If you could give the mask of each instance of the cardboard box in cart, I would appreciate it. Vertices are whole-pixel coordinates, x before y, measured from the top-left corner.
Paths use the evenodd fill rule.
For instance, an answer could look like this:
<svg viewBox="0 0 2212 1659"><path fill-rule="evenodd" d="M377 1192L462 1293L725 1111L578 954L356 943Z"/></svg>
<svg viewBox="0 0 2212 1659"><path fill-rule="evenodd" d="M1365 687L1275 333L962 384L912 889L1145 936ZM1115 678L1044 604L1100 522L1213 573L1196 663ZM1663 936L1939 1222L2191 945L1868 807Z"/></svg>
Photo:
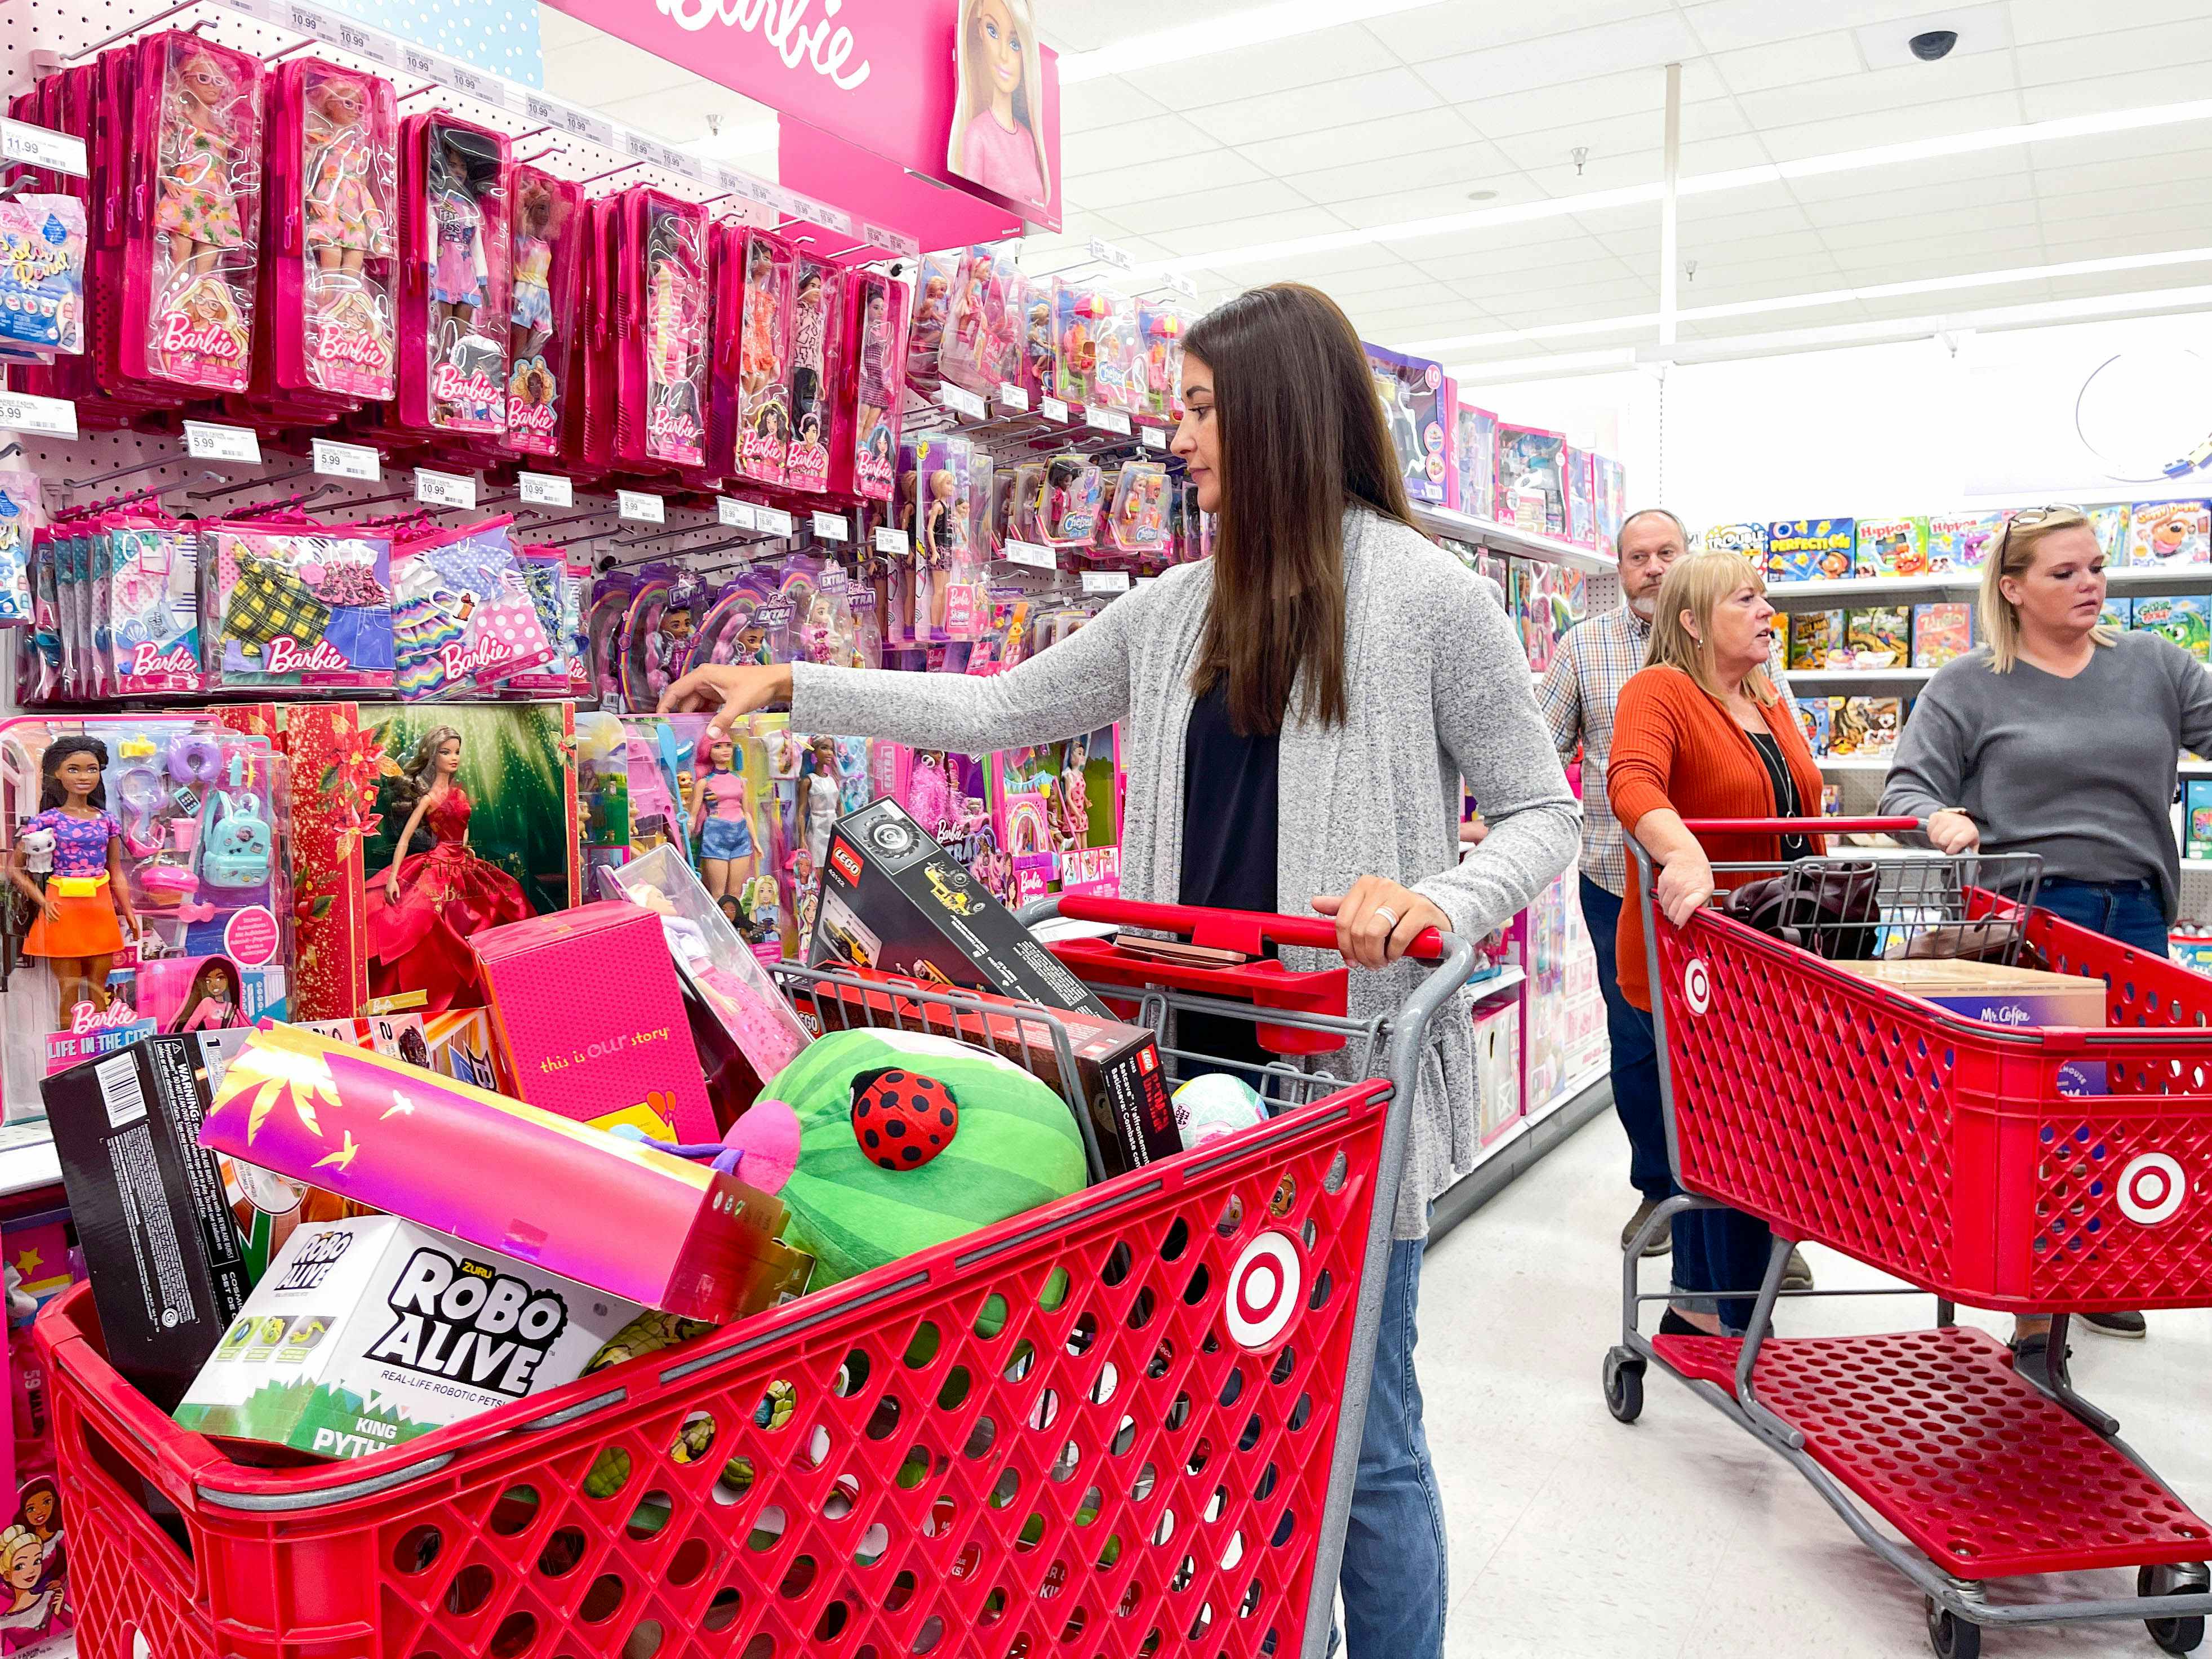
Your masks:
<svg viewBox="0 0 2212 1659"><path fill-rule="evenodd" d="M2002 965L1933 958L1893 958L1863 962L1838 962L1834 965L1978 1020L2013 1029L2037 1026L2099 1029L2106 1024L2106 989L2101 980ZM2062 1068L2058 1085L2063 1093L2076 1095L2107 1094L2107 1080L2099 1067L2070 1062Z"/></svg>

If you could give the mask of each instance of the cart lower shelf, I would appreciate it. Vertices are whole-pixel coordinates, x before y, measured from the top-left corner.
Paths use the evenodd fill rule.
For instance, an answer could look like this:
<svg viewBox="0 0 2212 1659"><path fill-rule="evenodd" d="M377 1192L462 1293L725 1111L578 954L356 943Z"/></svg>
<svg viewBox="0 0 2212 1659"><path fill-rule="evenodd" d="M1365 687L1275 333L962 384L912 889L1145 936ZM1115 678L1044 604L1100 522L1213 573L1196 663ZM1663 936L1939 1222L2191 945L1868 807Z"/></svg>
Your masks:
<svg viewBox="0 0 2212 1659"><path fill-rule="evenodd" d="M1769 1340L1761 1349L1753 1380L1759 1402L1803 1436L1808 1454L1939 1566L1961 1580L2200 1561L2207 1555L2212 1528L2149 1474L2015 1372L2008 1348L1980 1330L1956 1328L1888 1335ZM1652 1346L1671 1367L1734 1395L1736 1339L1659 1335Z"/></svg>

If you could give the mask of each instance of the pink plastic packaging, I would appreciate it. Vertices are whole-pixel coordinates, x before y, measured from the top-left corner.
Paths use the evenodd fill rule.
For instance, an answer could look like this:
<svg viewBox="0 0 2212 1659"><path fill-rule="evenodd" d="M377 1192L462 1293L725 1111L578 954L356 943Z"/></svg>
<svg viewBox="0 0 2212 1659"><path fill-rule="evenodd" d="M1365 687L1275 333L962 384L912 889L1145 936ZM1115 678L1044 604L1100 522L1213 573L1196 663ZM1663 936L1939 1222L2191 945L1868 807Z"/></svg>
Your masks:
<svg viewBox="0 0 2212 1659"><path fill-rule="evenodd" d="M397 327L394 278L398 253L396 114L392 87L386 81L307 58L290 59L278 67L271 100L269 182L276 314L266 319L273 332L276 386L284 391L323 392L371 401L388 401L397 391Z"/></svg>
<svg viewBox="0 0 2212 1659"><path fill-rule="evenodd" d="M137 43L131 155L131 238L124 266L120 367L125 375L159 386L242 393L250 383L259 219L264 81L261 60L181 32L165 32Z"/></svg>
<svg viewBox="0 0 2212 1659"><path fill-rule="evenodd" d="M843 276L836 266L801 255L796 264L793 281L790 435L786 460L786 480L794 489L817 492L827 489L831 471L832 389L839 367Z"/></svg>
<svg viewBox="0 0 2212 1659"><path fill-rule="evenodd" d="M620 213L619 387L616 453L617 463L635 468L697 467L705 460L709 293L704 209L647 186L624 192Z"/></svg>
<svg viewBox="0 0 2212 1659"><path fill-rule="evenodd" d="M1011 244L968 249L960 258L939 360L942 379L985 397L995 396L1002 384L1018 383L1028 289Z"/></svg>
<svg viewBox="0 0 2212 1659"><path fill-rule="evenodd" d="M765 483L784 483L790 428L790 377L793 329L792 283L798 257L793 245L766 231L749 231L744 240L745 271L740 357L740 425L737 452L738 470L747 477Z"/></svg>
<svg viewBox="0 0 2212 1659"><path fill-rule="evenodd" d="M866 499L890 502L896 487L906 356L908 289L875 271L861 270L847 273L847 343L831 445L830 488Z"/></svg>
<svg viewBox="0 0 2212 1659"><path fill-rule="evenodd" d="M514 199L507 416L508 445L524 454L550 456L561 453L565 397L568 390L581 240L572 234L580 222L580 192L577 185L520 165L513 170Z"/></svg>
<svg viewBox="0 0 2212 1659"><path fill-rule="evenodd" d="M398 416L403 426L430 433L504 435L508 338L501 322L511 316L509 202L511 189L509 144L505 136L442 112L407 117L401 137L402 259Z"/></svg>

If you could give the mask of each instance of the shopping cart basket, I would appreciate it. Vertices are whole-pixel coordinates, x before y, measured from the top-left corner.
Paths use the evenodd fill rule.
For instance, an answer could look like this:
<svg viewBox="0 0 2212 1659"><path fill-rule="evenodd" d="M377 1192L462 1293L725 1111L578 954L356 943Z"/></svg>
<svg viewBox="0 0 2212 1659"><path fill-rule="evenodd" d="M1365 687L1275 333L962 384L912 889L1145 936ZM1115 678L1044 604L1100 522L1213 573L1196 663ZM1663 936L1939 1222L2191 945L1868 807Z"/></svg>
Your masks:
<svg viewBox="0 0 2212 1659"><path fill-rule="evenodd" d="M1326 1639L1418 1064L1427 1024L1468 976L1469 947L1429 935L1422 951L1440 963L1393 1017L1364 1022L1313 1011L1270 1013L1334 1041L1358 1081L1283 1072L1285 1115L671 1350L347 1464L252 1468L173 1423L109 1367L84 1286L50 1304L37 1332L48 1364L81 1652L92 1659L654 1659L1082 1654L1318 1655ZM1071 1092L1078 1073L1066 1031L1048 1011L1023 1004L1009 1040L1006 1002L787 965L780 973L796 1005L843 1023L995 1035L1012 1059L1050 1058Z"/></svg>
<svg viewBox="0 0 2212 1659"><path fill-rule="evenodd" d="M1925 1593L1930 1641L1943 1659L1973 1659L1984 1626L2142 1618L2161 1649L2185 1654L2203 1640L2212 1530L2142 1465L2109 1418L2074 1391L2064 1360L2068 1313L2212 1304L2212 981L2032 908L2039 860L1887 850L1784 865L1715 866L1723 881L1796 872L1796 890L1860 897L1795 918L1795 945L1707 908L1678 930L1656 912L1650 860L1635 844L1671 1164L1680 1189L1625 1247L1623 1336L1603 1367L1607 1406L1625 1423L1641 1413L1643 1371L1655 1360L1789 1461L1869 1547ZM1776 1237L1745 1339L1640 1334L1637 1262L1644 1243L1681 1211L1723 1204L1765 1219ZM1966 1018L1838 965L1837 957L1875 953L2013 958L2023 950L2055 969L2105 981L2108 1024L2104 1029L2007 1028ZM1934 1328L1896 1334L1792 1340L1767 1334L1791 1246L1814 1239L1938 1297ZM2008 1348L1954 1319L1956 1304L2053 1316L2047 1391L2016 1371ZM1996 1582L2114 1566L2138 1570L2135 1597L2029 1599L2046 1586ZM1913 830L1912 819L1692 822L1699 835Z"/></svg>

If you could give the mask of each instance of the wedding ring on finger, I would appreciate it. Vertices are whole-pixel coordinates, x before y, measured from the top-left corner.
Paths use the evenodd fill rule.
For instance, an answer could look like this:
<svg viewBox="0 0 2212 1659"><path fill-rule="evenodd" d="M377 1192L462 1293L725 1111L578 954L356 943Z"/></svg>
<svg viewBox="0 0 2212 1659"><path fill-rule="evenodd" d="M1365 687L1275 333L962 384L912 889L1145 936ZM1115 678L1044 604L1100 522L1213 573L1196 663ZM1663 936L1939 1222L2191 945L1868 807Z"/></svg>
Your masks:
<svg viewBox="0 0 2212 1659"><path fill-rule="evenodd" d="M1388 907L1377 905L1371 914L1386 919L1389 928L1394 930L1400 920L1396 914Z"/></svg>

